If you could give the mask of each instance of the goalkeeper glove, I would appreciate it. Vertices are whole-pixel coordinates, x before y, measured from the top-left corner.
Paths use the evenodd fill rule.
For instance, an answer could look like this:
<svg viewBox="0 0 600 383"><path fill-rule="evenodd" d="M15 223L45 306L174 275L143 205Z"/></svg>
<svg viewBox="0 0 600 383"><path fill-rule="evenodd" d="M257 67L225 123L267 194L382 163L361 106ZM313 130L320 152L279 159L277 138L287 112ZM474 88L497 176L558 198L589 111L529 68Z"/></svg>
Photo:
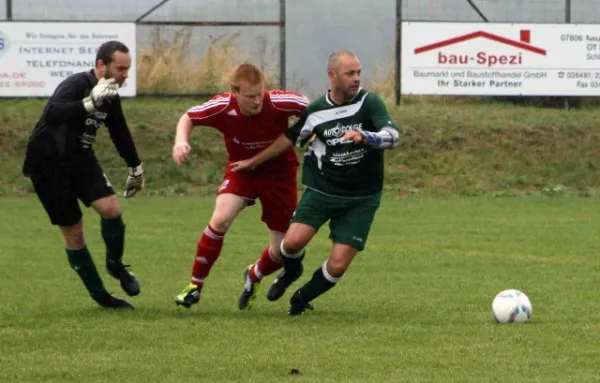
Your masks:
<svg viewBox="0 0 600 383"><path fill-rule="evenodd" d="M84 107L89 114L94 111L102 105L105 98L110 97L117 95L119 87L114 78L109 79L101 78L91 91L89 96L83 99L83 103Z"/></svg>
<svg viewBox="0 0 600 383"><path fill-rule="evenodd" d="M143 189L145 181L144 174L143 164L141 164L136 167L128 167L129 172L129 176L127 178L126 183L125 190L123 194L125 198L129 198L134 196L137 192Z"/></svg>

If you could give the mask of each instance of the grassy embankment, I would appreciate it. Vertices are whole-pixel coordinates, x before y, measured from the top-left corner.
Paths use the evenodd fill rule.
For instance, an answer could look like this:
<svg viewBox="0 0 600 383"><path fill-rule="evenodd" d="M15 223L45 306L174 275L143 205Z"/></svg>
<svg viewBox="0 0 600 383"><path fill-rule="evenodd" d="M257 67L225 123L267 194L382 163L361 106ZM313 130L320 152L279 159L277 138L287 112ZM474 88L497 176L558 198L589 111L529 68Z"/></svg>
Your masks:
<svg viewBox="0 0 600 383"><path fill-rule="evenodd" d="M471 98L427 97L406 97L402 106L397 107L390 102L389 108L402 130L402 143L397 150L389 152L387 158L387 191L396 194L448 194L471 195L485 194L504 195L531 193L569 194L590 195L600 190L600 178L596 169L600 164L600 132L596 124L597 112L593 106L572 110L519 106L501 102ZM124 109L148 172L148 193L163 195L212 192L220 181L225 154L219 133L211 129L197 129L193 136L193 156L187 166L176 168L169 157L177 118L189 107L202 101L193 99L138 99L124 100ZM185 29L168 41L157 31L151 51L140 52L138 64L138 87L140 92L196 92L200 90L215 92L226 90L230 68L247 57L235 46L236 36L216 37L204 55L197 57L190 55L190 35ZM43 108L44 100L0 100L0 195L21 195L31 191L29 184L19 173L27 137ZM105 131L101 130L95 147L107 174L117 186L125 175L123 162L116 154ZM385 71L367 86L391 101L393 82ZM277 84L276 68L265 66L269 84Z"/></svg>

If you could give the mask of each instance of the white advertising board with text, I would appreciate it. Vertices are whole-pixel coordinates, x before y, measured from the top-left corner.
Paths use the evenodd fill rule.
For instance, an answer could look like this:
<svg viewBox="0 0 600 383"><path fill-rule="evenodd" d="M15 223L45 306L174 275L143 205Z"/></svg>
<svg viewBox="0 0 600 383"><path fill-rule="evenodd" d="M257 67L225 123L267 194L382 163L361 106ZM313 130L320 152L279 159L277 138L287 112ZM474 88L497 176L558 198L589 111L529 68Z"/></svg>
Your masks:
<svg viewBox="0 0 600 383"><path fill-rule="evenodd" d="M72 74L89 70L94 67L97 49L102 43L112 40L119 40L129 48L132 59L132 66L129 72L129 77L118 93L122 96L136 96L136 69L135 65L136 39L135 23L94 23L24 22L0 22L0 97L40 97L51 96L58 84Z"/></svg>
<svg viewBox="0 0 600 383"><path fill-rule="evenodd" d="M600 96L600 26L585 24L517 24L469 23L403 22L401 46L402 61L401 70L401 94L452 95L507 95Z"/></svg>

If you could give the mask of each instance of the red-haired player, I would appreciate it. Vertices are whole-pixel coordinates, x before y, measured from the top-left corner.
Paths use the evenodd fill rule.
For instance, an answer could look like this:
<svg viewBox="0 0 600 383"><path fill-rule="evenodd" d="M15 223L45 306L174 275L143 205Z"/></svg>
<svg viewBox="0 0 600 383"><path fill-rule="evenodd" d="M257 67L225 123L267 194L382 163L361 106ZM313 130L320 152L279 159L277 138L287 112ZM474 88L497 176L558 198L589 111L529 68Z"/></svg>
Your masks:
<svg viewBox="0 0 600 383"><path fill-rule="evenodd" d="M204 282L221 251L225 234L239 213L247 206L254 205L256 198L262 202L262 218L270 232L269 244L265 248L257 261L245 270L245 287L239 299L239 308L244 309L250 306L256 294L258 285L262 277L273 273L283 267L280 258L280 244L297 204L297 182L296 175L298 162L294 149L287 150L276 158L247 173L232 172L229 168L230 163L250 158L267 147L278 137L288 129L288 119L293 116L299 116L310 101L304 96L294 92L278 90L266 91L264 74L255 64L245 63L234 69L230 81L231 92L218 95L201 105L190 108L179 120L173 150L173 158L178 166L185 161L191 152L189 137L194 126L206 126L218 129L223 135L228 155L228 164L223 181L218 190L214 212L197 245L190 284L176 298L176 304L188 308L199 301Z"/></svg>

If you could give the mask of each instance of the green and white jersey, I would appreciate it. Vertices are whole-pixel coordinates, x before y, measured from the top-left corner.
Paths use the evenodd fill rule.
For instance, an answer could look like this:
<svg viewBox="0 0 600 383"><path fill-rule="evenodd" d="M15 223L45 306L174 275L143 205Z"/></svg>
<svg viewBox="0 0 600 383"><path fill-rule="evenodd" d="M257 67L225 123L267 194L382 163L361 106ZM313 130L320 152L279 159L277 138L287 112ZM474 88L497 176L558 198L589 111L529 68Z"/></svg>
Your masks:
<svg viewBox="0 0 600 383"><path fill-rule="evenodd" d="M327 93L307 106L297 122L286 132L286 136L297 146L303 146L313 135L317 136L306 151L303 168L303 184L307 187L328 195L349 198L369 196L382 191L384 176L384 156L383 149L364 144L355 144L351 141L341 140L344 133L350 130L370 132L379 132L384 129L398 137L398 128L391 118L382 100L376 95L361 88L353 99L342 105L334 104Z"/></svg>

